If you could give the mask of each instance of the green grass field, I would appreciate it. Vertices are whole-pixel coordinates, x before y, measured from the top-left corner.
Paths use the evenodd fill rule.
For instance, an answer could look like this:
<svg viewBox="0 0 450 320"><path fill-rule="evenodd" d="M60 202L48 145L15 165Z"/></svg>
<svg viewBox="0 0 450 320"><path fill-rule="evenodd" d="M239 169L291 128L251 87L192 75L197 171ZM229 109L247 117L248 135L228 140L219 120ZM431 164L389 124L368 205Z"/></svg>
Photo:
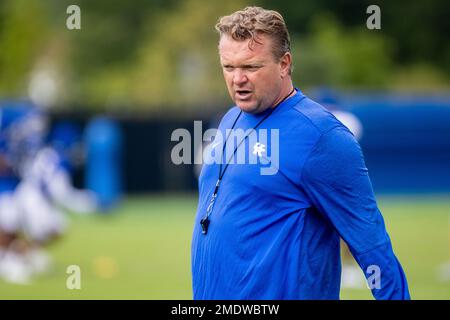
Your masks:
<svg viewBox="0 0 450 320"><path fill-rule="evenodd" d="M190 243L196 204L196 195L154 195L146 197L136 197L127 199L113 214L86 216L71 216L71 224L65 237L48 248L54 259L54 268L50 274L36 278L32 284L24 286L8 284L0 281L0 299L191 299L190 266ZM413 299L450 299L450 282L441 282L438 276L438 267L443 263L450 260L450 242L449 238L450 218L450 199L443 197L379 197L378 200L397 256L401 262L407 275ZM69 265L78 265L81 269L81 290L66 289L66 270ZM341 299L373 299L368 289L342 290Z"/></svg>

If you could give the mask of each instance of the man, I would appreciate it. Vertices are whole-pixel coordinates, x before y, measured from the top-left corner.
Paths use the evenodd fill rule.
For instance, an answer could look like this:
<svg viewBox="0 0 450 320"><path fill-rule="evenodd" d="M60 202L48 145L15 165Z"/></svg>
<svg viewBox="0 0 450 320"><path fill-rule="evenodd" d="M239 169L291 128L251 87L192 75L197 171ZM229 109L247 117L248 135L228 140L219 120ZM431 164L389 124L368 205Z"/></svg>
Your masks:
<svg viewBox="0 0 450 320"><path fill-rule="evenodd" d="M367 278L376 299L409 299L407 282L401 266L394 254L381 214L377 206L359 145L347 128L323 107L308 98L292 85L291 75L292 63L289 35L283 19L279 13L256 7L250 7L221 18L216 27L220 34L219 49L220 60L229 93L236 105L223 117L218 132L225 137L235 129L250 130L260 139L262 130L278 130L279 144L263 145L256 143L257 156L265 157L278 151L278 166L275 174L261 174L262 161L252 164L235 164L232 160L239 148L246 148L247 141L224 140L215 150L222 153L221 163L204 164L199 180L199 201L192 242L192 274L194 299L339 299L341 266L339 245L340 237L345 241ZM226 145L234 142L235 148L230 148Z"/></svg>

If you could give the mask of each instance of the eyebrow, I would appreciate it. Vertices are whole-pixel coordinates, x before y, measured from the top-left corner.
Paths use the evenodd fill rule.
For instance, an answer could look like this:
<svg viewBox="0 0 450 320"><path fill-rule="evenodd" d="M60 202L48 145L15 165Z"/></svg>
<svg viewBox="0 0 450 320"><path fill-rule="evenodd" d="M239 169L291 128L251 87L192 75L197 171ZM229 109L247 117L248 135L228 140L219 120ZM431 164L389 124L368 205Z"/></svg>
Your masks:
<svg viewBox="0 0 450 320"><path fill-rule="evenodd" d="M230 63L223 63L222 66L226 68L227 67L231 67L248 68L257 67L261 67L265 65L263 62L256 62L252 63L247 63L239 65L236 65L236 66Z"/></svg>

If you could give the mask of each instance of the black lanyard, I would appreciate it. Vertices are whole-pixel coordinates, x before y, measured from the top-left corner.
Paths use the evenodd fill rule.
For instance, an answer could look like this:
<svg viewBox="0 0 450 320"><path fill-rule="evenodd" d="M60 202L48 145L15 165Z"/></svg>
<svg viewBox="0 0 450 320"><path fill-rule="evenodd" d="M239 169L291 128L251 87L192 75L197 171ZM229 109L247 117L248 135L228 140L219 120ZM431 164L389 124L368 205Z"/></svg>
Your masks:
<svg viewBox="0 0 450 320"><path fill-rule="evenodd" d="M222 152L218 179L216 183L214 191L211 197L210 202L207 208L205 217L201 219L200 223L202 228L202 233L206 235L210 221L209 217L212 211L219 189L221 181L231 161L240 145L244 142L249 135L254 131L274 112L276 108L290 96L295 90L295 88L293 88L288 95L283 98L278 104L271 109L269 113L262 118L252 129L249 134L246 135L235 148L229 160L222 171L223 159L226 147L227 142L230 135L242 113L242 110L240 111L233 124L229 132L224 144Z"/></svg>

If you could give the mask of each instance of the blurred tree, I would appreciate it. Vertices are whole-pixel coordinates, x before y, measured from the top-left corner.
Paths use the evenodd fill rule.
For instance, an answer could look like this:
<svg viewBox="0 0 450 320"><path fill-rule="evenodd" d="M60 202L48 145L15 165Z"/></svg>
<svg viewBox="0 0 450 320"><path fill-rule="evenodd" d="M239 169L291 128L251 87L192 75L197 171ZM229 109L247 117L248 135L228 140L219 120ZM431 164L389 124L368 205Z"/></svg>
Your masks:
<svg viewBox="0 0 450 320"><path fill-rule="evenodd" d="M31 75L44 66L49 70L54 70L61 82L57 92L65 98L59 102L85 107L133 109L203 108L208 105L229 104L220 70L217 54L217 36L213 29L218 17L247 6L250 0L237 0L207 3L201 0L51 0L43 1L21 0L0 0L0 96L25 96ZM450 79L449 4L447 0L390 1L314 0L283 0L258 0L252 4L278 10L284 15L292 36L295 67L294 78L297 84L303 87L326 85L349 88L449 89ZM366 7L375 3L381 7L381 30L370 31L366 27ZM72 3L81 7L81 30L67 30L65 26L67 17L66 9Z"/></svg>
<svg viewBox="0 0 450 320"><path fill-rule="evenodd" d="M42 2L22 0L16 0L14 1L4 1L0 3L0 93L2 96L17 97L21 97L25 95L27 88L27 84L33 65L41 51L46 47L49 31L48 16L46 16L46 7Z"/></svg>
<svg viewBox="0 0 450 320"><path fill-rule="evenodd" d="M294 79L297 84L307 87L325 85L344 88L354 88L381 87L386 86L391 75L392 66L390 44L386 39L376 33L367 33L361 28L354 28L348 31L337 21L333 14L316 15L312 25L312 30L308 36L302 37L298 36L293 38Z"/></svg>
<svg viewBox="0 0 450 320"><path fill-rule="evenodd" d="M274 0L259 0L262 6L278 10L283 14L290 29L291 33L305 35L312 31L313 23L317 16L330 11L342 25L345 30L364 27L368 16L366 10L368 6L374 4L379 6L381 10L381 30L377 31L380 35L395 43L395 49L392 53L395 64L404 65L426 62L442 70L450 77L450 18L450 2L446 0L420 0L412 1L400 0L396 1L380 0L363 0L359 1L349 0L304 0L300 2L296 0L285 0L281 2ZM366 29L366 35L370 35L371 31Z"/></svg>
<svg viewBox="0 0 450 320"><path fill-rule="evenodd" d="M107 103L122 107L124 103L136 106L157 108L166 110L172 106L177 108L197 105L203 107L209 103L225 100L226 96L220 69L217 52L218 37L214 30L214 26L219 16L230 13L244 6L245 0L235 0L219 3L215 5L205 5L203 0L188 0L177 3L172 9L160 13L144 27L146 37L141 38L141 44L131 68L124 70L120 68L107 70L88 80L88 87L94 102L102 104Z"/></svg>
<svg viewBox="0 0 450 320"><path fill-rule="evenodd" d="M128 80L126 75L133 66L136 54L142 44L142 38L148 37L146 26L152 25L156 18L166 10L170 10L176 1L172 0L135 0L131 1L111 0L98 0L94 1L84 0L73 1L69 0L51 0L53 4L52 11L54 30L64 30L60 36L66 39L68 46L66 61L70 64L70 69L65 71L70 79L70 87L68 91L68 100L79 108L87 106L101 108L108 108L109 101L115 101L114 97L122 95L121 89ZM81 30L73 31L65 29L66 9L69 4L77 4L81 9ZM127 101L130 94L126 92L125 97ZM107 88L106 92L101 88Z"/></svg>

